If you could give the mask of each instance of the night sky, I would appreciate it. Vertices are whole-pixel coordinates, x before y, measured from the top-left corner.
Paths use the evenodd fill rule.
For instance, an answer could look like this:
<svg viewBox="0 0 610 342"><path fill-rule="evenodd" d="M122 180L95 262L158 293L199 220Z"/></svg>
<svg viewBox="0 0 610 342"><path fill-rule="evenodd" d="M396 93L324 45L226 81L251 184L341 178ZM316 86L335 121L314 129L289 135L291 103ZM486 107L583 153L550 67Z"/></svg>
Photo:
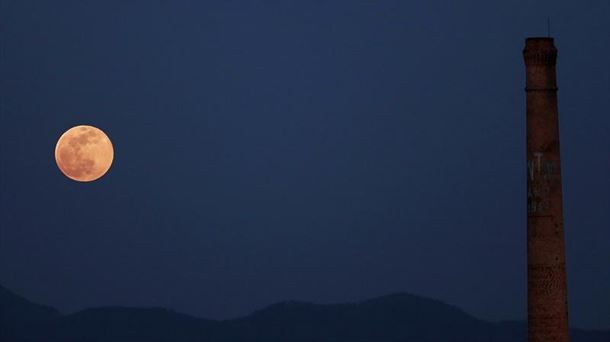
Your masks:
<svg viewBox="0 0 610 342"><path fill-rule="evenodd" d="M547 16L559 50L558 81L570 317L573 327L610 329L610 13L609 1L354 1L33 1L1 0L0 5L0 168L1 172L0 283L31 300L56 307L66 313L97 305L160 306L208 318L233 318L280 300L295 299L322 303L358 300L395 292L410 292L451 303L484 320L526 319L525 85L522 52L526 36L547 36ZM82 123L103 129L115 144L115 161L109 173L98 181L84 184L68 180L57 168L53 154L56 141L65 130Z"/></svg>

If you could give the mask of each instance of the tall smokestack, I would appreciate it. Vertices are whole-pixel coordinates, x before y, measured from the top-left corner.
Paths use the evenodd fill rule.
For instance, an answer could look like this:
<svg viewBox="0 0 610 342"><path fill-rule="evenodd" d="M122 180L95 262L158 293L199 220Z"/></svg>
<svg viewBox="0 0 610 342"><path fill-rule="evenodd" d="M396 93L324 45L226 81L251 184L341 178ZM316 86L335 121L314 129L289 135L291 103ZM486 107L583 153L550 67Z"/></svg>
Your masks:
<svg viewBox="0 0 610 342"><path fill-rule="evenodd" d="M528 291L528 342L569 342L569 335L563 217L561 172L557 98L556 71L557 50L554 45L554 38L527 38L523 52L526 69L527 153L527 257Z"/></svg>

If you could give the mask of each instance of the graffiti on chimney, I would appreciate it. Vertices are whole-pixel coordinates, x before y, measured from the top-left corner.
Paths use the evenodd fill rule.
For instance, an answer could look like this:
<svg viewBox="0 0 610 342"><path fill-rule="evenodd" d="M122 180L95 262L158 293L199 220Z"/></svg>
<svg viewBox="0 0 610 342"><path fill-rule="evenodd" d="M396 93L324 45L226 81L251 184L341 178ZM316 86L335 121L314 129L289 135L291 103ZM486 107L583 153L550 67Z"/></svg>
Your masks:
<svg viewBox="0 0 610 342"><path fill-rule="evenodd" d="M540 214L546 212L550 209L550 203L551 189L548 181L560 176L560 165L558 161L550 160L545 160L543 152L534 152L532 159L528 160L527 165L528 176L527 179L528 188L527 186L528 214Z"/></svg>

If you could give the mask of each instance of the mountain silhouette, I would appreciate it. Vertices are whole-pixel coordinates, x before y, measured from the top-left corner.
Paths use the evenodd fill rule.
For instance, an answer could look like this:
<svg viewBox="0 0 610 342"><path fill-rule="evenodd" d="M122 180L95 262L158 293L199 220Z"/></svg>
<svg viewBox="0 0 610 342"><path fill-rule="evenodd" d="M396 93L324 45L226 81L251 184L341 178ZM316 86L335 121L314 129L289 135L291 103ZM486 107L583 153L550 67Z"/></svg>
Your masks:
<svg viewBox="0 0 610 342"><path fill-rule="evenodd" d="M46 306L36 304L31 302L26 299L11 292L0 285L0 341L22 341L15 337L28 336L31 338L42 338L45 336L40 332L47 329L53 324L61 319L61 315L56 309Z"/></svg>
<svg viewBox="0 0 610 342"><path fill-rule="evenodd" d="M327 342L421 342L446 341L483 342L526 341L526 325L522 322L508 322L494 323L480 320L455 307L435 300L408 294L396 294L354 303L320 305L311 303L291 301L274 304L244 317L228 320L211 320L198 318L161 308L104 307L87 309L70 315L63 315L53 308L33 303L0 286L0 342L64 342L117 342L135 341L158 342L163 341L272 342L303 342L308 341ZM573 329L572 342L610 342L610 331L585 331Z"/></svg>

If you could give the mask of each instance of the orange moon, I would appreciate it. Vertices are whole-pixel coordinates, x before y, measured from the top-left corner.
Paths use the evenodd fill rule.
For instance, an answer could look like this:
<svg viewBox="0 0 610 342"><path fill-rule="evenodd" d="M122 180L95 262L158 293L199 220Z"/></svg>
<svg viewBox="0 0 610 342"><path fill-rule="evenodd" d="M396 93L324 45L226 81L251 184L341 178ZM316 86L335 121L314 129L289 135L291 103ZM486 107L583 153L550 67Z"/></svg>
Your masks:
<svg viewBox="0 0 610 342"><path fill-rule="evenodd" d="M92 126L80 125L71 128L61 135L56 145L55 152L55 159L58 167L65 176L73 180L81 182L90 182L98 179L104 175L112 165L114 154L113 146L107 135L101 130Z"/></svg>

